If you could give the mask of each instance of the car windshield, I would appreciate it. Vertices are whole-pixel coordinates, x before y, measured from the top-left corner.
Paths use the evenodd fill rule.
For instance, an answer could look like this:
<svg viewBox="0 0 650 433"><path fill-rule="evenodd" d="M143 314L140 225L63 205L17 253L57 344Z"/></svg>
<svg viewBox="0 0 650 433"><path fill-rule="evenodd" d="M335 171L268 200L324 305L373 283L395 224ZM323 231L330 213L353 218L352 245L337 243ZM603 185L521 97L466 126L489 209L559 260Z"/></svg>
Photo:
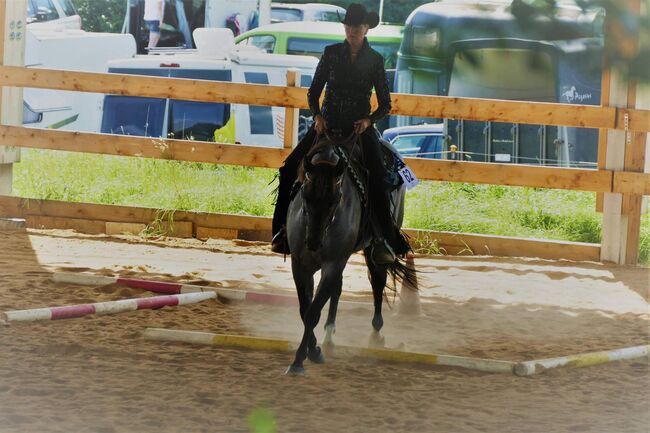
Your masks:
<svg viewBox="0 0 650 433"><path fill-rule="evenodd" d="M426 140L427 136L425 135L403 135L395 138L392 142L393 146L397 149L400 154L406 156L417 156Z"/></svg>
<svg viewBox="0 0 650 433"><path fill-rule="evenodd" d="M302 12L298 9L284 8L272 8L271 13L271 22L278 22L301 21L303 16Z"/></svg>
<svg viewBox="0 0 650 433"><path fill-rule="evenodd" d="M320 21L333 22L339 22L340 20L339 16L340 15L335 12L327 11L325 11L320 14ZM344 11L341 15L342 16L346 15Z"/></svg>
<svg viewBox="0 0 650 433"><path fill-rule="evenodd" d="M423 134L405 135L398 136L391 142L398 152L404 156L416 157L434 159L443 159L444 152L443 139L442 135L427 133L421 133Z"/></svg>

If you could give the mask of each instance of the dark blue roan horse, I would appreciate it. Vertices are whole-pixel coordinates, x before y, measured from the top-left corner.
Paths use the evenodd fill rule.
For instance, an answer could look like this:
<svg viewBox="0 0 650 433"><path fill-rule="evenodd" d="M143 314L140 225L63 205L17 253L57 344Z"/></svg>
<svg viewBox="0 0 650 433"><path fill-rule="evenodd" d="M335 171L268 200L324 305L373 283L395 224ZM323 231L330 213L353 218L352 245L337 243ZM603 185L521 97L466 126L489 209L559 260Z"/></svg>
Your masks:
<svg viewBox="0 0 650 433"><path fill-rule="evenodd" d="M354 169L352 161L362 161L361 145L357 134L340 140L322 136L306 156L299 171L298 177L302 184L290 204L287 219L287 234L291 257L292 271L300 306L300 313L304 326L304 333L293 363L287 369L287 374L304 374L303 362L307 357L314 363L324 363L324 357L314 334L314 329L319 322L321 311L328 299L330 299L329 315L325 326L328 339L334 330L337 306L342 288L342 274L351 255L363 248L374 298L373 334L381 341L380 331L383 326L381 307L389 271L395 277L409 278L411 270L398 261L390 265L375 265L371 259L373 235L371 224L366 223L368 216L367 196L362 169ZM403 216L405 189L403 184L392 192L393 218L397 225L401 227ZM314 296L314 274L321 269L321 278Z"/></svg>

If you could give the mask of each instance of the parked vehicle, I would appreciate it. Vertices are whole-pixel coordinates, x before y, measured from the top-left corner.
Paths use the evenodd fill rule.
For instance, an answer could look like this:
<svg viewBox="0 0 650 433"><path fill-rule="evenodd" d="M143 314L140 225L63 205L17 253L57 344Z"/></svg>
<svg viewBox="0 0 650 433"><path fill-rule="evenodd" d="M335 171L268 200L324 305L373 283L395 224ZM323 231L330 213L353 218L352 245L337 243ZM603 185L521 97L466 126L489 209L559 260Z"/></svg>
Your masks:
<svg viewBox="0 0 650 433"><path fill-rule="evenodd" d="M104 99L101 132L124 135L177 138L210 141L252 144L271 147L282 147L284 128L284 108L215 102L202 102L115 95L107 95ZM311 79L318 61L310 56L271 55L250 47L235 52L233 35L228 29L204 28L194 31L197 50L160 51L156 54L144 55L109 62L108 73L116 73L259 84L286 85L286 73L288 68L297 68L303 76Z"/></svg>
<svg viewBox="0 0 650 433"><path fill-rule="evenodd" d="M135 54L135 43L131 35L87 32L58 26L42 26L28 25L26 33L25 65L30 68L55 69L88 72L106 72L107 62L112 59L130 57ZM30 127L94 132L98 130L100 110L104 94L31 88L24 88L23 93L23 124Z"/></svg>
<svg viewBox="0 0 650 433"><path fill-rule="evenodd" d="M391 143L402 156L435 159L446 159L444 132L444 124L427 124L398 127L387 129L382 133L382 138Z"/></svg>
<svg viewBox="0 0 650 433"><path fill-rule="evenodd" d="M344 18L346 10L342 7L323 3L308 3L304 4L286 3L271 3L271 23L289 22L296 21L316 21L339 22L339 15Z"/></svg>
<svg viewBox="0 0 650 433"><path fill-rule="evenodd" d="M74 6L72 0L27 0L27 14L26 23L29 29L49 25L55 25L70 29L81 29L81 19Z"/></svg>
<svg viewBox="0 0 650 433"><path fill-rule="evenodd" d="M440 95L596 105L600 103L601 62L603 45L602 28L604 13L602 9L583 10L571 2L558 2L555 20L541 19L535 25L522 26L511 13L509 0L442 0L417 7L406 21L403 41L398 56L395 90L401 93ZM597 130L591 129L552 126L394 116L398 126L428 122L445 121L445 133L462 152L475 155L472 160L567 166L595 167L597 155Z"/></svg>
<svg viewBox="0 0 650 433"><path fill-rule="evenodd" d="M307 55L320 58L326 46L341 42L345 39L344 26L339 22L285 22L260 27L245 33L234 39L238 45L249 46L254 46L269 53L296 55ZM377 50L384 58L389 84L394 82L397 54L402 38L403 27L394 25L380 25L368 32L368 40L373 49ZM377 126L380 131L388 127L389 119L385 118ZM301 85L307 88L311 83L311 78L303 77ZM308 110L301 110L301 117L306 118L311 115Z"/></svg>
<svg viewBox="0 0 650 433"><path fill-rule="evenodd" d="M167 0L165 4L164 21L161 27L161 37L158 47L191 48L196 47L191 35L198 28L229 28L236 36L258 26L270 23L271 0ZM138 54L145 54L148 38L148 32L144 23L144 0L128 0L127 12L124 25L123 32L132 34L136 41L138 49Z"/></svg>
<svg viewBox="0 0 650 433"><path fill-rule="evenodd" d="M344 26L338 22L285 22L258 27L235 38L236 44L253 45L269 53L297 55L311 55L319 59L327 45L342 42L345 38ZM396 66L397 54L402 39L403 27L395 25L380 25L373 29L370 29L367 36L370 44L374 49L381 53L385 61L386 70L394 70Z"/></svg>

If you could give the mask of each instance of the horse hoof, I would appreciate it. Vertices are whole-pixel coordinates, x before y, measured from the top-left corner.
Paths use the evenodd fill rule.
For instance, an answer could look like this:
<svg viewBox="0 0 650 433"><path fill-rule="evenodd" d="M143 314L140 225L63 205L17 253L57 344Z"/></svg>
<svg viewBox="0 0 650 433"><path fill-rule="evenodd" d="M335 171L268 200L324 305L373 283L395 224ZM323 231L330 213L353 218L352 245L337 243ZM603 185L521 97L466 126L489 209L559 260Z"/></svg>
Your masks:
<svg viewBox="0 0 650 433"><path fill-rule="evenodd" d="M378 332L377 331L373 331L370 336L369 341L369 348L385 348L385 337Z"/></svg>
<svg viewBox="0 0 650 433"><path fill-rule="evenodd" d="M332 342L325 342L325 340L321 346L322 351L325 356L334 356L335 354L335 344Z"/></svg>
<svg viewBox="0 0 650 433"><path fill-rule="evenodd" d="M305 375L305 371L304 367L300 366L294 366L293 364L289 366L285 372L285 375L294 376L301 376Z"/></svg>
<svg viewBox="0 0 650 433"><path fill-rule="evenodd" d="M325 358L323 353L320 347L316 347L315 350L311 351L311 349L308 353L308 359L314 363L318 364L322 364L325 362Z"/></svg>

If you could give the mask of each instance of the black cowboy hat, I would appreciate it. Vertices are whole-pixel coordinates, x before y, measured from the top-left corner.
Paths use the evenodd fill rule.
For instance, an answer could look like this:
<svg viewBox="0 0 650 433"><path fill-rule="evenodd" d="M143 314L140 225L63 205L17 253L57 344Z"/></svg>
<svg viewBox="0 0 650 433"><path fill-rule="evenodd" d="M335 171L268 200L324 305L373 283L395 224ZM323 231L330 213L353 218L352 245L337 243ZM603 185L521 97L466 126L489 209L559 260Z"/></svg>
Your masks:
<svg viewBox="0 0 650 433"><path fill-rule="evenodd" d="M371 28L376 27L379 23L379 15L374 12L368 12L363 4L356 3L351 3L348 7L344 19L342 19L339 13L339 19L343 24L350 25L356 25L367 24Z"/></svg>

